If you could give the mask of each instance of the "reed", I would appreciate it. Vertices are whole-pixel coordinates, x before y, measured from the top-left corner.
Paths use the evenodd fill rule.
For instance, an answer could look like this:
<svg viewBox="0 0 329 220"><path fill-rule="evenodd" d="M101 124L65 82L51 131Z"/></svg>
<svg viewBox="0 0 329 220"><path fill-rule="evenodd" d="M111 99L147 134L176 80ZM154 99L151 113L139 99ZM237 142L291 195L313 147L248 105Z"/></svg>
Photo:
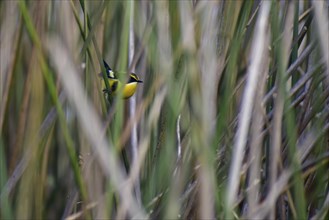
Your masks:
<svg viewBox="0 0 329 220"><path fill-rule="evenodd" d="M328 219L329 196L328 190L329 134L329 56L328 3L323 1L100 1L4 1L0 3L0 41L1 45L0 86L0 219L122 219L126 218L151 219L292 219ZM103 59L115 70L137 73L143 82L134 96L127 100L116 98L109 101L104 94L99 73L104 70ZM119 74L120 80L126 80L129 75Z"/></svg>

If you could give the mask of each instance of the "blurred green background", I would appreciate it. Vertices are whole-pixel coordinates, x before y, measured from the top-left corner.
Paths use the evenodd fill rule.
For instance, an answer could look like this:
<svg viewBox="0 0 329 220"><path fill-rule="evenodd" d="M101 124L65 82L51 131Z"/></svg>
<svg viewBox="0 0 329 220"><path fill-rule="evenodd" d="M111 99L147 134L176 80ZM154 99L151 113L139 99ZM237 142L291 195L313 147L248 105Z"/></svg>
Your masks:
<svg viewBox="0 0 329 220"><path fill-rule="evenodd" d="M324 219L328 218L329 200L328 172L329 148L329 50L328 1L83 1L6 1L0 1L0 46L1 51L0 80L0 219L130 219L225 219ZM134 96L127 101L116 97L110 104L104 94L99 74L103 69L103 58L113 69L123 72L134 72L143 80ZM129 74L118 74L119 80L126 81Z"/></svg>

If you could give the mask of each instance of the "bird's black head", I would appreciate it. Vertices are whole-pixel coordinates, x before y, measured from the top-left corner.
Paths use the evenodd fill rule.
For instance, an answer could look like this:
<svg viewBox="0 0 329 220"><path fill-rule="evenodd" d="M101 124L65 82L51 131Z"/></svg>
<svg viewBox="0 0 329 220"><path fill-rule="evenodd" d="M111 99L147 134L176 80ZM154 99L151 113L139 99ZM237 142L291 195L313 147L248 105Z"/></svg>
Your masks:
<svg viewBox="0 0 329 220"><path fill-rule="evenodd" d="M106 70L106 71L111 70L112 70L106 62L107 61L103 60L104 66Z"/></svg>
<svg viewBox="0 0 329 220"><path fill-rule="evenodd" d="M107 64L105 60L103 60L104 65L106 72L108 78L114 78L114 75L112 70L108 64ZM102 73L99 74L102 75Z"/></svg>
<svg viewBox="0 0 329 220"><path fill-rule="evenodd" d="M137 82L138 83L142 83L143 81L139 79L137 75L133 73L131 73L129 79L128 83Z"/></svg>

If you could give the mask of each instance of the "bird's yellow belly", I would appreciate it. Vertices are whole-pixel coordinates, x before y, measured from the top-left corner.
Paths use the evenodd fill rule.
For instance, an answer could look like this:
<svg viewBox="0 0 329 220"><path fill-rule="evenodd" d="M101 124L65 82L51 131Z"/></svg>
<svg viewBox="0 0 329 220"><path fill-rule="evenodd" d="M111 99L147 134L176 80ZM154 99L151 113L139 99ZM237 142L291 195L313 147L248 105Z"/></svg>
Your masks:
<svg viewBox="0 0 329 220"><path fill-rule="evenodd" d="M120 94L122 98L126 99L131 97L135 92L137 88L137 82L133 82L123 85L122 84L122 83L117 80L109 80L110 91L110 95L113 96ZM105 83L104 81L103 84L103 88L106 88Z"/></svg>
<svg viewBox="0 0 329 220"><path fill-rule="evenodd" d="M122 94L123 98L125 98L125 99L130 97L135 93L137 86L137 82L132 82L134 83L129 83L124 86Z"/></svg>

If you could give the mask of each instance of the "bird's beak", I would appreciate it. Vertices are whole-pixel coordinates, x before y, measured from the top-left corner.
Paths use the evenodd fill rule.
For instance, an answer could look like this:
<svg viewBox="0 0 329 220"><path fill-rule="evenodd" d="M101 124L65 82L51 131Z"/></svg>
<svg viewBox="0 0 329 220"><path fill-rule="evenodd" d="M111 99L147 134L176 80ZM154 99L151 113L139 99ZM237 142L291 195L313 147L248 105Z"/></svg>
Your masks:
<svg viewBox="0 0 329 220"><path fill-rule="evenodd" d="M143 83L143 81L141 80L137 80L137 83Z"/></svg>

